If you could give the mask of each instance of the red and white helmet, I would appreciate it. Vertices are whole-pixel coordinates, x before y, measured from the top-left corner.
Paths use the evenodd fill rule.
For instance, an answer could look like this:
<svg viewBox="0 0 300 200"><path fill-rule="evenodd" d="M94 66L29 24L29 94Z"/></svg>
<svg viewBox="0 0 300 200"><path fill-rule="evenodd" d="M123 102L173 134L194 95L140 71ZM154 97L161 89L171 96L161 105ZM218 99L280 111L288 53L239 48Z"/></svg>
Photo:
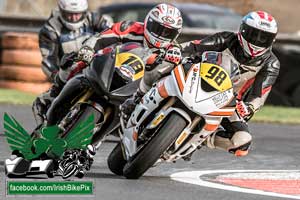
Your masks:
<svg viewBox="0 0 300 200"><path fill-rule="evenodd" d="M175 7L169 4L162 3L156 6L150 10L145 19L144 24L144 32L145 38L147 42L151 46L158 48L164 48L170 45L178 36L181 33L183 20L180 11Z"/></svg>
<svg viewBox="0 0 300 200"><path fill-rule="evenodd" d="M263 11L258 11L256 12L251 12L243 17L238 34L238 38L241 45L246 53L252 57L256 57L261 55L265 53L272 45L275 40L278 30L276 20L269 14Z"/></svg>
<svg viewBox="0 0 300 200"><path fill-rule="evenodd" d="M58 0L58 5L60 12L60 18L63 23L68 29L75 30L79 28L83 25L85 17L85 13L87 12L88 8L88 4L87 0Z"/></svg>

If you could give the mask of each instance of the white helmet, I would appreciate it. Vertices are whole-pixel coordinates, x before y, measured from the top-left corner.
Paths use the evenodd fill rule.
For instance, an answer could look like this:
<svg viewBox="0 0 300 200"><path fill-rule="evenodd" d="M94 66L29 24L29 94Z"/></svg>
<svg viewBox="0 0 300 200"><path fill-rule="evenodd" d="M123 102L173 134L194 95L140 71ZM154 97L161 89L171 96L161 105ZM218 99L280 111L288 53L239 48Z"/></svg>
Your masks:
<svg viewBox="0 0 300 200"><path fill-rule="evenodd" d="M60 10L60 18L65 26L69 29L71 30L75 30L81 27L83 24L85 18L85 14L88 9L88 4L87 0L58 0L58 6Z"/></svg>
<svg viewBox="0 0 300 200"><path fill-rule="evenodd" d="M238 38L241 45L246 53L252 57L256 57L261 55L265 53L272 45L275 40L278 30L276 20L269 14L263 11L258 11L256 12L251 12L245 16L242 20L242 24L240 25L240 29L238 33Z"/></svg>
<svg viewBox="0 0 300 200"><path fill-rule="evenodd" d="M162 48L166 47L176 39L180 33L182 29L182 25L183 21L180 11L175 7L171 5L163 3L156 6L150 10L145 19L144 24L144 32L145 38L147 42L151 46L158 48Z"/></svg>

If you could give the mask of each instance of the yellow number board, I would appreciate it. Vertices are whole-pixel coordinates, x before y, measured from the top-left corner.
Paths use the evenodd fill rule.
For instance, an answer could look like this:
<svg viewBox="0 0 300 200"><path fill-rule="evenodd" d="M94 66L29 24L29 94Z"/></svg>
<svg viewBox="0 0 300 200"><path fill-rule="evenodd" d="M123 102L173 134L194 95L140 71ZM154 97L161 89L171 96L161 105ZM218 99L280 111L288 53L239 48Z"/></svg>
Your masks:
<svg viewBox="0 0 300 200"><path fill-rule="evenodd" d="M116 56L115 63L115 67L120 68L125 68L129 71L130 71L132 75L132 79L135 80L142 78L144 74L144 64L142 60L136 55L131 53L125 52L123 53L117 53Z"/></svg>
<svg viewBox="0 0 300 200"><path fill-rule="evenodd" d="M201 63L200 71L200 75L203 80L204 80L210 85L217 90L222 92L232 88L232 83L230 77L226 71L221 67L217 65L208 63Z"/></svg>

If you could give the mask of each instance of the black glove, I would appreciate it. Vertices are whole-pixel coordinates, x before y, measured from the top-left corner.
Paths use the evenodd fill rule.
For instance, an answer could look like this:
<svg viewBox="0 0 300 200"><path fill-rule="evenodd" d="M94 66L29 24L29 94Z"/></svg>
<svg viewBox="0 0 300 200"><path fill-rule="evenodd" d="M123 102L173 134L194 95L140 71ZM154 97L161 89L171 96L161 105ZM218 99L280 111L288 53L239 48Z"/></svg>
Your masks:
<svg viewBox="0 0 300 200"><path fill-rule="evenodd" d="M122 118L127 121L129 118L131 114L134 110L136 106L141 100L144 95L144 93L138 89L134 94L134 95L126 100L125 101L120 107Z"/></svg>
<svg viewBox="0 0 300 200"><path fill-rule="evenodd" d="M76 60L77 56L77 53L73 52L65 54L64 55L61 60L60 64L60 68L64 70L71 67Z"/></svg>

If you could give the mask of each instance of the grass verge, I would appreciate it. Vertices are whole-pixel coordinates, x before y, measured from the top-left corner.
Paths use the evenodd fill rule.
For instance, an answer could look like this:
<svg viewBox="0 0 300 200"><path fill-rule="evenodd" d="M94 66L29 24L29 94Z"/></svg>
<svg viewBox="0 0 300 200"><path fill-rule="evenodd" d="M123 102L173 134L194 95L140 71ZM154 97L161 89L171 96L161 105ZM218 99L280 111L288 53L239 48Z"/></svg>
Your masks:
<svg viewBox="0 0 300 200"><path fill-rule="evenodd" d="M258 112L257 112L251 121L260 122L270 123L287 124L300 124L300 108L285 107L273 106L265 106Z"/></svg>
<svg viewBox="0 0 300 200"><path fill-rule="evenodd" d="M282 124L300 124L300 108L279 107L271 106L264 106L260 111L256 113L254 117L250 121L257 122L273 123ZM31 105L34 100L36 97L36 95L24 92L16 91L18 90L4 89L0 89L0 103L20 104Z"/></svg>
<svg viewBox="0 0 300 200"><path fill-rule="evenodd" d="M20 104L31 105L34 100L35 99L37 95L32 94L30 93L22 92L17 90L7 89L0 89L0 103L18 104Z"/></svg>

